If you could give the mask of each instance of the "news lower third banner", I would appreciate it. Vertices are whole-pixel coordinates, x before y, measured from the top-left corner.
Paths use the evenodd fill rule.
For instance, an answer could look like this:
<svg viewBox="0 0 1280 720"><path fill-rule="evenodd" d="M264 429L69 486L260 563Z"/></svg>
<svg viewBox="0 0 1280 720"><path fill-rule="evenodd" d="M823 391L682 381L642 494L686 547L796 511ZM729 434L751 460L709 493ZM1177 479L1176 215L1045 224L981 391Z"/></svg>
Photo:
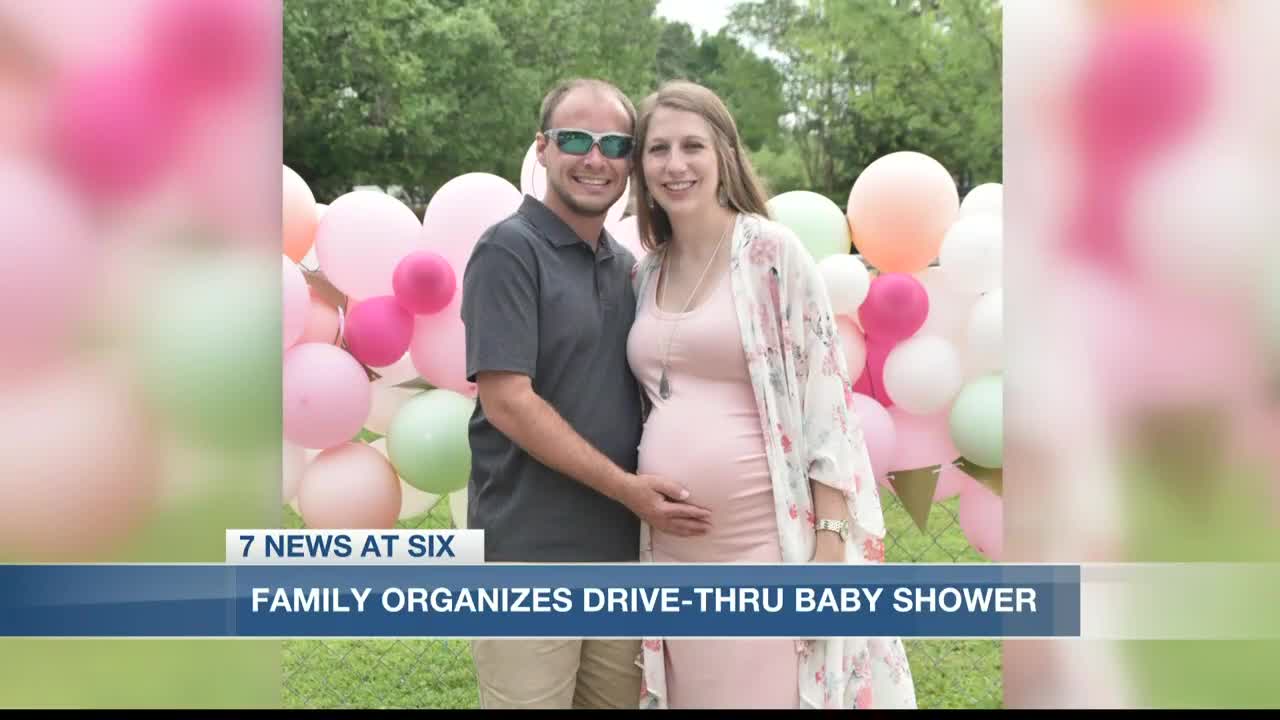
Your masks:
<svg viewBox="0 0 1280 720"><path fill-rule="evenodd" d="M228 531L226 564L0 565L0 637L264 638L473 637L808 637L885 636L950 638L1079 637L1081 624L1080 568L1061 565L894 565L508 564L483 562L483 534L478 531Z"/></svg>

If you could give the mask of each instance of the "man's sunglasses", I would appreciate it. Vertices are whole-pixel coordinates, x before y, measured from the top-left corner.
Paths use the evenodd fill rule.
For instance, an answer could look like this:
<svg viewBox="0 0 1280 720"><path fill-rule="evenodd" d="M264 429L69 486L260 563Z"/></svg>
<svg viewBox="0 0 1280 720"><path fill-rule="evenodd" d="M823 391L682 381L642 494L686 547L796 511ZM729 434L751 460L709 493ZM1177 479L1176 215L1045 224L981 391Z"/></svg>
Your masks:
<svg viewBox="0 0 1280 720"><path fill-rule="evenodd" d="M598 133L577 129L549 129L543 134L555 142L560 150L568 154L581 156L589 154L593 145L598 144L603 156L610 159L620 159L627 156L632 150L633 140L630 135L615 133Z"/></svg>

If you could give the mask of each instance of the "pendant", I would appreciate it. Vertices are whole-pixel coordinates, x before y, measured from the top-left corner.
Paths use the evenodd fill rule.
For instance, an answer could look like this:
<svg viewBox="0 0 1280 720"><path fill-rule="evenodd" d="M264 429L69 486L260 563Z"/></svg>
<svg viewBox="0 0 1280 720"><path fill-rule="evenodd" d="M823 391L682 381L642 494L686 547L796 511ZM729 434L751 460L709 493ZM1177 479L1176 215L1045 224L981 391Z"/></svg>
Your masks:
<svg viewBox="0 0 1280 720"><path fill-rule="evenodd" d="M665 400L670 398L671 392L670 385L665 366L660 378L659 387L659 394L661 398Z"/></svg>

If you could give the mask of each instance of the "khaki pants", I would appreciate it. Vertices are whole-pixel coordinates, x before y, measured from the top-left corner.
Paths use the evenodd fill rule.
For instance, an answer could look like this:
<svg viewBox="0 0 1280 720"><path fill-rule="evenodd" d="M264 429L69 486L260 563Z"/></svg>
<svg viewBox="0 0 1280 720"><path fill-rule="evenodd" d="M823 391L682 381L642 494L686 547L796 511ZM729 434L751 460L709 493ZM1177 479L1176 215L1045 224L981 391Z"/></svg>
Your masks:
<svg viewBox="0 0 1280 720"><path fill-rule="evenodd" d="M472 641L472 654L477 673L481 708L598 709L638 709L640 699L641 671L635 662L640 651L640 640L546 639L478 639Z"/></svg>

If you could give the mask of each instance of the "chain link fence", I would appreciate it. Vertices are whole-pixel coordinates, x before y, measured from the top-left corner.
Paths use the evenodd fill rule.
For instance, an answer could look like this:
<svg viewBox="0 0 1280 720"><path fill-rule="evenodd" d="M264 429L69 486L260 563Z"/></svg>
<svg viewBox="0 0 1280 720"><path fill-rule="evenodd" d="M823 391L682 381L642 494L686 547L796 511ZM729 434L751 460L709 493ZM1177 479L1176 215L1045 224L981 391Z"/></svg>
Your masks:
<svg viewBox="0 0 1280 720"><path fill-rule="evenodd" d="M473 665L467 641L432 639L334 641L296 640L283 642L283 700L286 707L304 709L357 708L364 709L479 708ZM905 640L920 709L1001 708L1003 696L1000 642L992 640ZM972 549L959 527L956 499L934 503L925 533L915 526L893 493L882 494L887 529L886 562L987 562ZM442 499L429 513L399 524L404 528L452 528L447 499ZM287 509L288 526L301 527L301 520Z"/></svg>

